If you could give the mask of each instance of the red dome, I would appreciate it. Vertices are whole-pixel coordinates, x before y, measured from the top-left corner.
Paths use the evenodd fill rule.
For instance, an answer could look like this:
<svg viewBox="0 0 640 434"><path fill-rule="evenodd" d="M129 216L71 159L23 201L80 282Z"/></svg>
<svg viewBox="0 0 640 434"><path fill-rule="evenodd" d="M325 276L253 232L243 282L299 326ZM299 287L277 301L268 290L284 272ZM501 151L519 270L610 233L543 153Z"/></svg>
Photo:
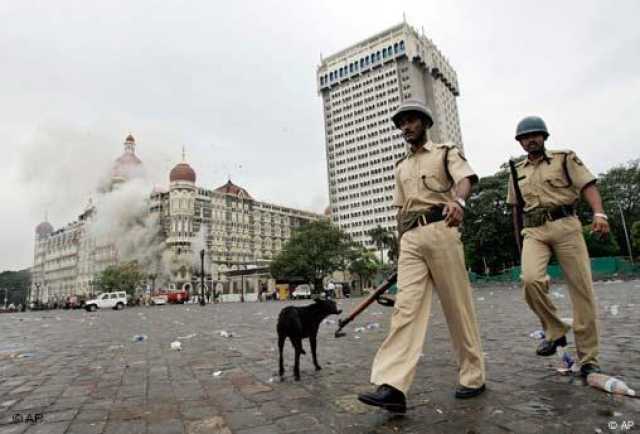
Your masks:
<svg viewBox="0 0 640 434"><path fill-rule="evenodd" d="M53 232L55 230L54 229L50 223L46 221L43 222L37 225L35 231L37 235L41 237L46 236Z"/></svg>
<svg viewBox="0 0 640 434"><path fill-rule="evenodd" d="M243 188L238 186L234 184L229 180L227 183L222 186L215 189L215 191L221 193L234 195L239 197L244 198L252 199L251 195Z"/></svg>
<svg viewBox="0 0 640 434"><path fill-rule="evenodd" d="M195 171L191 167L191 166L186 163L179 163L171 170L170 175L170 182L179 181L187 181L195 183L196 179L196 175Z"/></svg>

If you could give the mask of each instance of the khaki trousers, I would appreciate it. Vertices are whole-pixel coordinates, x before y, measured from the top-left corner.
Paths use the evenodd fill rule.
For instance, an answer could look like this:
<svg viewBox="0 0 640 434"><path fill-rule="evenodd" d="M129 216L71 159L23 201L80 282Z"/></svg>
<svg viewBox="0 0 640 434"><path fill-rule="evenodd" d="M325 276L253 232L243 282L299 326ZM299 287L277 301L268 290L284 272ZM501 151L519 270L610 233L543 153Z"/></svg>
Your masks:
<svg viewBox="0 0 640 434"><path fill-rule="evenodd" d="M458 356L459 374L459 384L476 389L485 383L484 362L470 286L464 260L463 249L458 229L446 227L445 222L438 222L414 228L402 235L398 271L398 289L389 334L379 349L373 363L371 382L377 385L387 384L401 391L406 395L414 379L416 369L427 331L433 288L437 291L447 322L453 347Z"/></svg>
<svg viewBox="0 0 640 434"><path fill-rule="evenodd" d="M577 217L567 217L532 228L525 228L523 232L524 238L522 256L522 276L525 298L530 307L540 320L547 339L554 340L566 334L571 328L558 318L555 306L549 296L549 279L547 275L547 268L551 255L555 254L566 278L573 307L573 326L579 363L598 363L599 352L597 310L593 288L589 256L583 236L581 223Z"/></svg>

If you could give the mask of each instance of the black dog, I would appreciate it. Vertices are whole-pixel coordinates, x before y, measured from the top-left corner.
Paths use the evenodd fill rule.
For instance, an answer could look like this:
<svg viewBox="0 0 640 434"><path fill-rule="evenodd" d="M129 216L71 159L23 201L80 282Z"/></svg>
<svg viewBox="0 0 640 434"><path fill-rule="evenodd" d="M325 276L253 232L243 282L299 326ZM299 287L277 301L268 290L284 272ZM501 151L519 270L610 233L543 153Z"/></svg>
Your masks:
<svg viewBox="0 0 640 434"><path fill-rule="evenodd" d="M281 380L284 374L283 355L283 349L286 337L290 339L295 351L295 355L294 376L296 381L300 380L299 364L300 354L306 354L302 346L302 339L309 338L314 365L316 370L320 370L321 368L317 361L316 353L317 335L319 326L322 320L329 315L333 314L337 315L341 313L337 308L336 304L333 300L316 298L313 304L301 307L293 306L286 307L280 312L277 325L279 354L279 373Z"/></svg>

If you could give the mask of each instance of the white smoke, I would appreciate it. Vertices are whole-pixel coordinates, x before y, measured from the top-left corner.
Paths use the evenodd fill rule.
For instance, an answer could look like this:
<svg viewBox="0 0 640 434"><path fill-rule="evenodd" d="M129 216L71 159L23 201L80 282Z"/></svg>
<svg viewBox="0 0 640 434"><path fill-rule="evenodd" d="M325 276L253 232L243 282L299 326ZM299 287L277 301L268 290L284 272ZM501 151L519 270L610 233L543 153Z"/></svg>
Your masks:
<svg viewBox="0 0 640 434"><path fill-rule="evenodd" d="M145 275L156 276L158 283L165 283L169 277L169 259L166 251L160 216L149 212L151 185L143 179L135 178L124 183L120 184L114 189L100 194L96 197L94 214L88 225L87 232L89 236L95 239L97 244L113 244L117 252L119 262L137 261Z"/></svg>

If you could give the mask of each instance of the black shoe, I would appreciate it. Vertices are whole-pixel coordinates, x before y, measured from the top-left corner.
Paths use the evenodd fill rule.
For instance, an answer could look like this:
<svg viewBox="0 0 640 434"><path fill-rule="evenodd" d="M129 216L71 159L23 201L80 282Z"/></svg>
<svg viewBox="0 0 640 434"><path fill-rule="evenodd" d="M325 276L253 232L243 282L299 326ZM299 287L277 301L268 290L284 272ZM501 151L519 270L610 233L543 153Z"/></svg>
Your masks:
<svg viewBox="0 0 640 434"><path fill-rule="evenodd" d="M567 344L566 336L563 336L553 341L549 340L543 340L536 350L537 355L542 356L550 356L556 353L557 347L561 346L562 347L566 346Z"/></svg>
<svg viewBox="0 0 640 434"><path fill-rule="evenodd" d="M378 387L376 391L359 394L358 399L365 404L374 406L381 407L391 412L400 413L406 413L406 400L404 394L400 391L386 384Z"/></svg>
<svg viewBox="0 0 640 434"><path fill-rule="evenodd" d="M465 386L459 385L456 389L455 393L455 397L459 399L465 399L474 397L479 395L485 391L486 387L483 383L483 385L477 388L470 388Z"/></svg>
<svg viewBox="0 0 640 434"><path fill-rule="evenodd" d="M600 373L602 372L599 366L593 363L587 363L583 365L582 365L580 369L580 372L583 377L586 378L591 374L594 373Z"/></svg>

